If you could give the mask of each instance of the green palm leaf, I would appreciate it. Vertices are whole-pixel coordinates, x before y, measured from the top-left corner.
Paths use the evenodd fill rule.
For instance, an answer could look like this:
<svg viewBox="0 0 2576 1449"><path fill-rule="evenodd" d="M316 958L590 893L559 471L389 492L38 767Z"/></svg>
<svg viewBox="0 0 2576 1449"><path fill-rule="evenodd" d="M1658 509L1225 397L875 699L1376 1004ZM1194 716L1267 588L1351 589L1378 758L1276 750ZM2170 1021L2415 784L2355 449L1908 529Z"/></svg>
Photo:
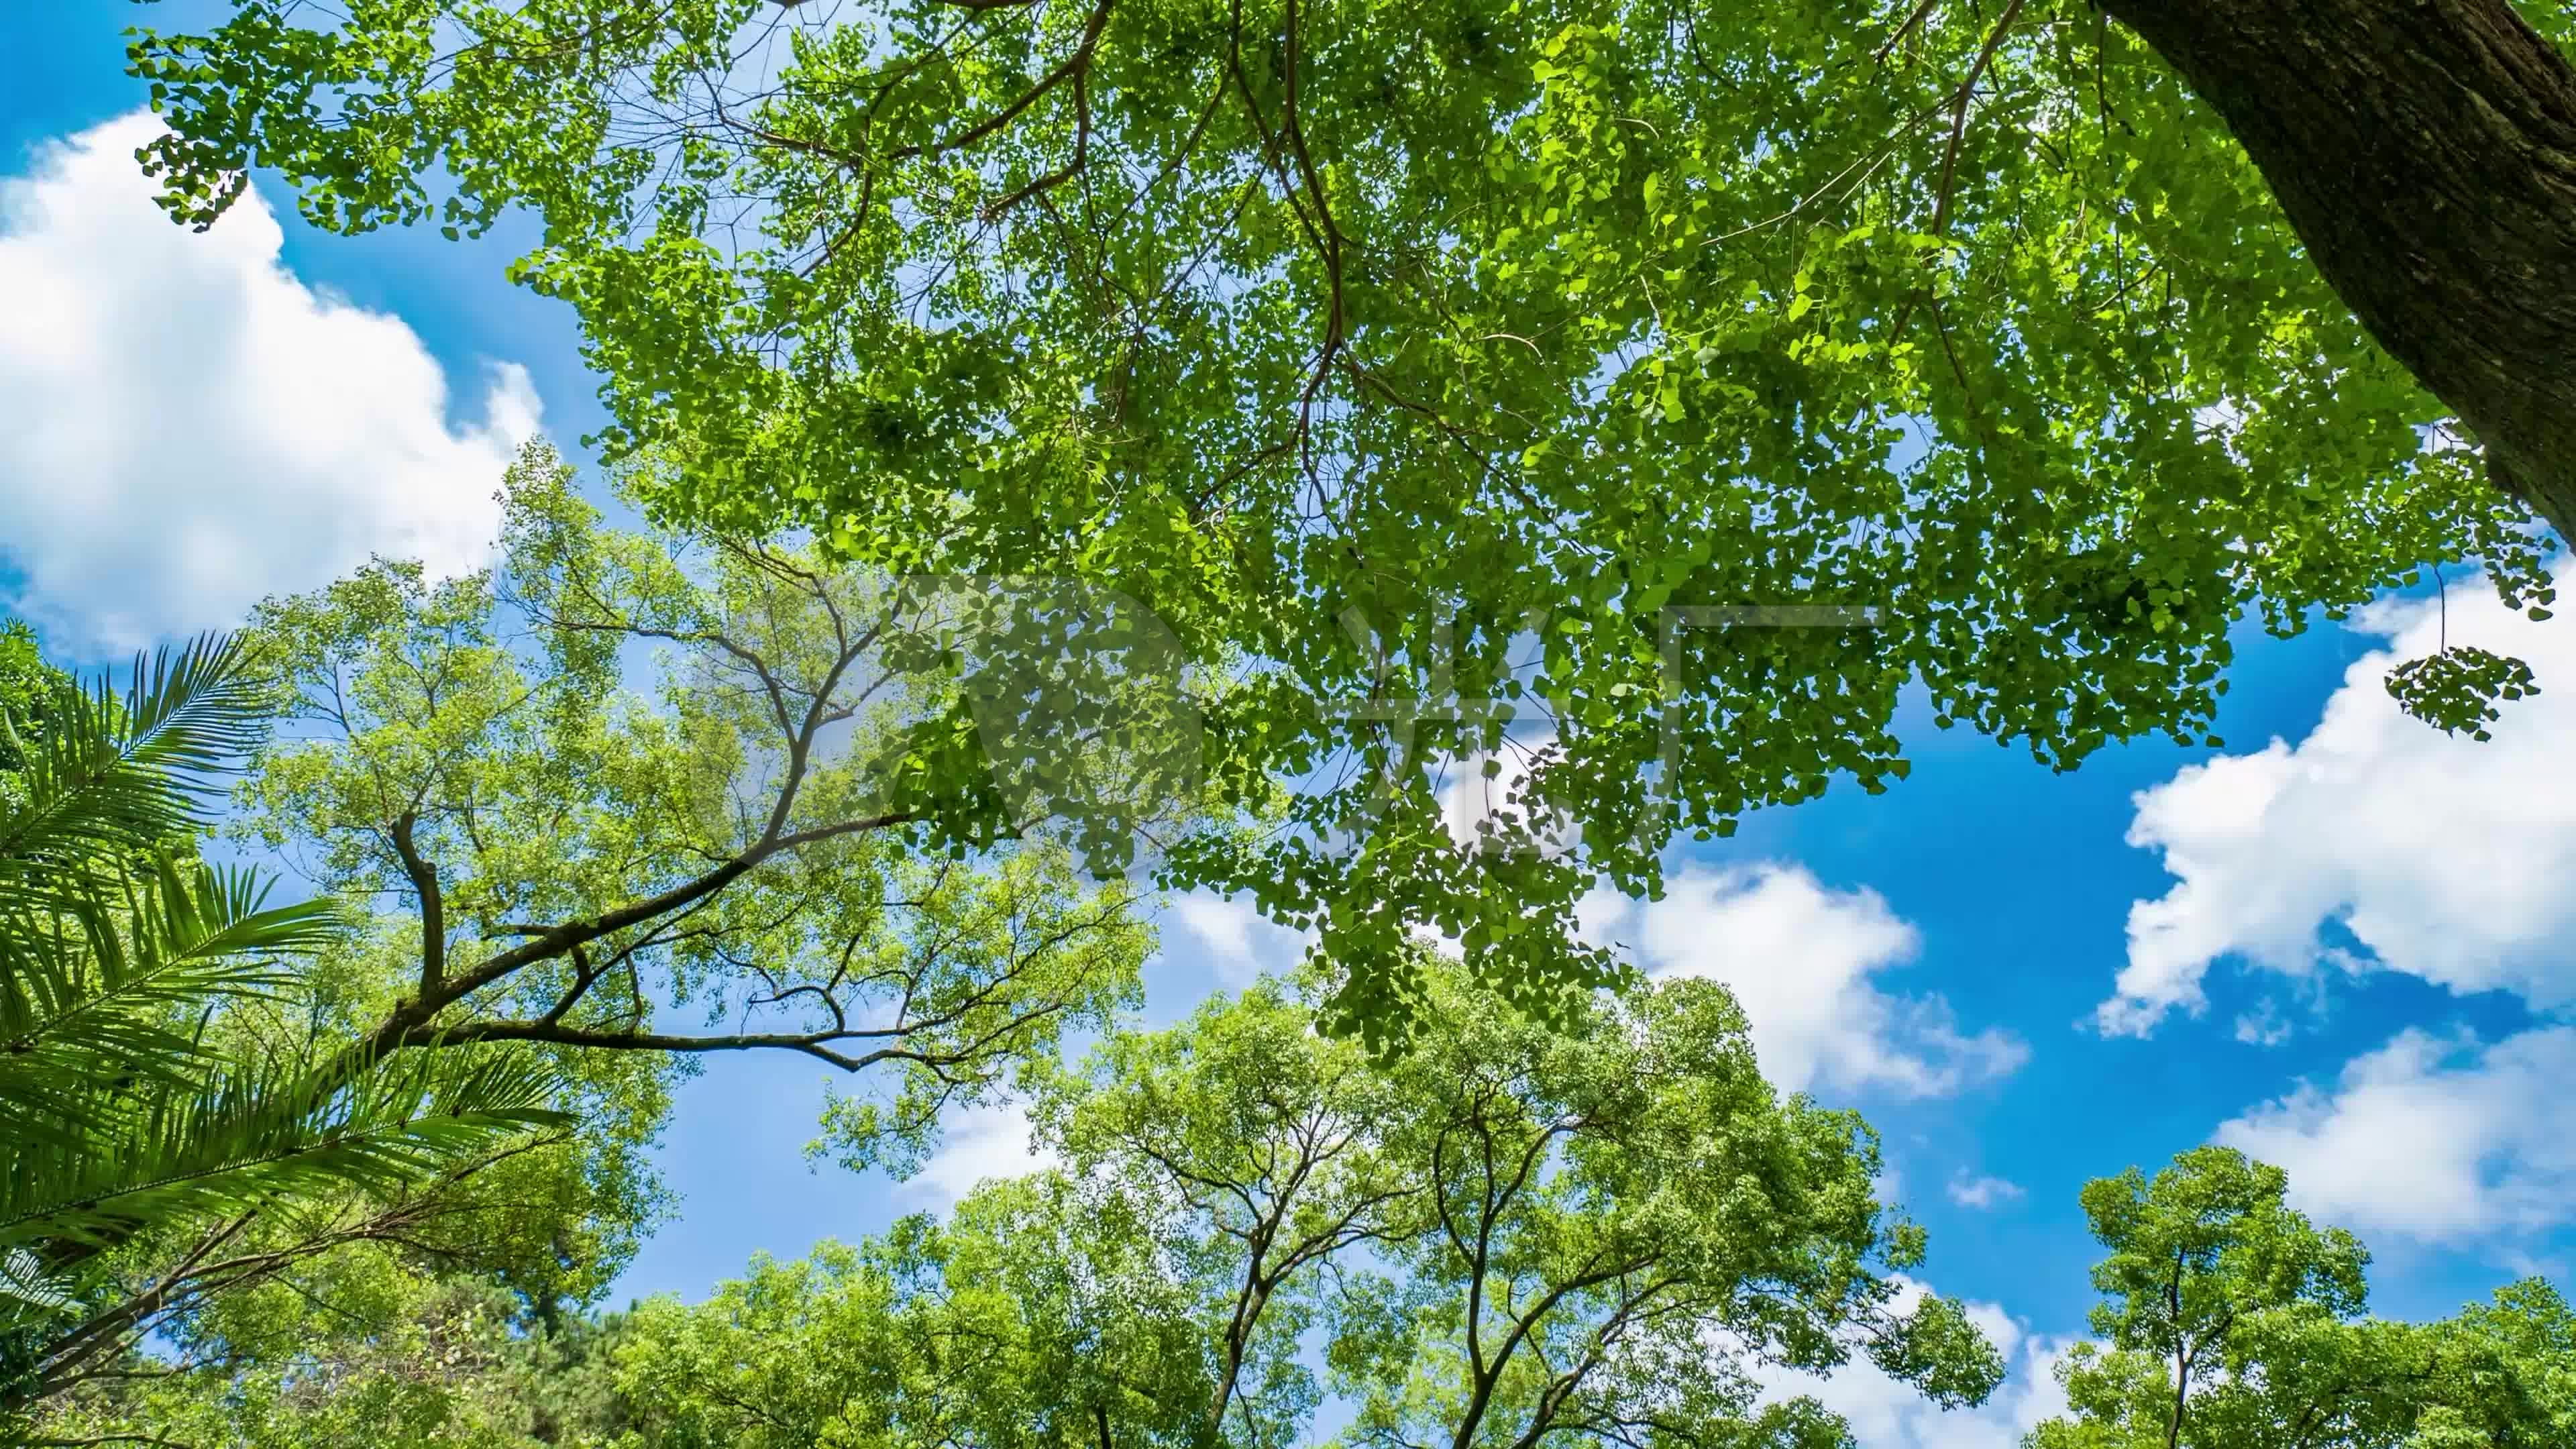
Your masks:
<svg viewBox="0 0 2576 1449"><path fill-rule="evenodd" d="M0 1254L0 1324L6 1324L25 1316L25 1310L31 1308L46 1316L72 1307L72 1300L63 1281L49 1272L35 1253L23 1248L14 1248Z"/></svg>
<svg viewBox="0 0 2576 1449"><path fill-rule="evenodd" d="M200 1081L202 1061L186 1018L225 998L270 994L292 980L283 959L326 947L344 938L344 922L330 902L315 901L264 910L267 885L253 872L180 863L163 852L124 879L119 896L79 895L55 911L0 908L0 1144L38 1141L96 1123L113 1091L146 1080L174 1086Z"/></svg>
<svg viewBox="0 0 2576 1449"><path fill-rule="evenodd" d="M16 1153L15 1170L0 1188L0 1248L32 1244L105 1245L159 1222L232 1214L271 1205L282 1197L332 1195L351 1190L389 1194L445 1172L524 1132L568 1127L574 1119L547 1106L558 1087L552 1075L523 1054L504 1051L415 1051L335 1079L250 1067L235 1067L203 1090L151 1092L126 1121Z"/></svg>
<svg viewBox="0 0 2576 1449"><path fill-rule="evenodd" d="M16 804L0 806L0 901L25 906L64 901L68 895L100 884L100 870L111 868L127 853L192 831L204 822L204 803L220 786L220 777L261 738L267 716L265 693L247 669L239 638L207 634L184 646L137 659L129 686L120 700L104 677L91 686L65 685L47 707L48 730L39 741L11 741L24 755Z"/></svg>
<svg viewBox="0 0 2576 1449"><path fill-rule="evenodd" d="M266 885L251 871L207 868L180 850L224 772L261 737L265 703L236 640L211 635L138 661L128 690L65 685L47 708L44 738L11 741L24 758L15 803L0 803L0 1218L0 1251L31 1250L31 1294L67 1262L165 1224L265 1207L302 1195L328 1201L350 1191L392 1194L449 1171L510 1137L570 1122L547 1106L558 1085L526 1056L498 1050L422 1051L324 1069L266 1052L228 1056L206 1045L205 1025L227 1003L288 988L290 959L344 940L344 923L326 902L266 908Z"/></svg>

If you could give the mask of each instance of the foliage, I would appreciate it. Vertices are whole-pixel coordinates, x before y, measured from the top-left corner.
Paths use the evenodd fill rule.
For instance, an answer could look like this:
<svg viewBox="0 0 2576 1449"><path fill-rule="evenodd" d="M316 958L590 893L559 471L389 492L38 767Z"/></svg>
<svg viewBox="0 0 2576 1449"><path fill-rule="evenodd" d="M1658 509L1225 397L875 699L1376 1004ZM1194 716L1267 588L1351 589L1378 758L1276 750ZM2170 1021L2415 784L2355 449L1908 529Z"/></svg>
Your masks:
<svg viewBox="0 0 2576 1449"><path fill-rule="evenodd" d="M1850 1115L1774 1098L1753 1072L1734 1005L1721 988L1690 980L1634 990L1573 1020L1542 1026L1436 962L1425 973L1436 1003L1412 1054L1382 1058L1314 1031L1323 982L1264 982L1167 1030L1119 1032L1037 1089L1033 1122L1054 1166L981 1184L945 1215L916 1214L857 1246L827 1243L792 1263L763 1257L695 1306L660 1297L620 1314L537 1323L490 1285L353 1250L310 1261L301 1277L233 1296L193 1322L179 1347L203 1372L97 1381L71 1396L53 1432L144 1431L212 1449L301 1449L371 1436L506 1449L792 1449L1306 1444L1327 1395L1339 1402L1342 1445L1627 1446L1634 1449L1856 1449L1849 1427L1812 1397L1784 1396L1782 1368L1824 1372L1863 1357L1943 1405L1982 1400L2003 1364L1958 1309L1889 1273L1918 1259L1922 1234L1872 1200L1876 1145ZM2563 1444L2576 1424L2576 1314L2545 1281L2525 1280L2437 1324L2367 1317L2360 1243L2286 1208L2280 1171L2209 1147L2086 1186L2082 1203L2105 1249L2092 1334L2060 1364L2072 1412L2035 1428L2026 1449L2513 1449Z"/></svg>
<svg viewBox="0 0 2576 1449"><path fill-rule="evenodd" d="M2509 604L2545 611L2551 543L2319 282L2235 144L2133 37L2071 0L1978 7L1848 0L1190 4L1190 0L528 0L239 0L203 35L137 34L130 58L172 131L144 149L177 219L207 225L270 165L318 225L484 231L517 206L542 223L517 279L575 309L611 420L599 442L654 533L606 530L542 448L513 469L501 566L443 582L396 563L262 611L254 652L296 734L259 752L245 832L376 911L294 988L245 981L192 1050L283 1040L325 1081L400 1063L541 1063L592 1130L418 1195L374 1189L240 1231L242 1275L172 1322L188 1368L143 1395L246 1442L619 1436L621 1444L1282 1444L1331 1392L1357 1406L1357 1442L1838 1445L1846 1432L1813 1401L1763 1402L1745 1360L1822 1371L1861 1355L1944 1404L1981 1398L2001 1366L1955 1305L1906 1292L1921 1237L1874 1202L1875 1144L1855 1118L1770 1094L1722 990L1639 983L1570 928L1596 883L1653 893L1666 845L1851 780L1876 793L1908 770L1890 726L1901 690L2056 769L2143 734L2205 747L2242 622L2290 634L2432 566L2475 558ZM2438 1326L2366 1318L2360 1244L2289 1211L2277 1172L2210 1151L2086 1189L2108 1298L2038 1446L2565 1443L2567 1308L2536 1284ZM863 1077L826 1115L823 1146L856 1166L918 1163L946 1106L1024 1092L1061 1166L802 1264L763 1263L704 1307L643 1307L560 1422L521 1421L498 1388L563 1340L657 1200L639 1153L688 1060L735 1049L792 1050ZM1112 1032L1079 1071L1049 1065L1068 1034L1114 1028L1149 943L1118 868L1140 823L1161 837L1161 884L1235 891L1322 939L1310 976L1216 1003L1169 1033ZM129 894L27 898L140 961L256 900L215 879L128 868ZM2407 709L2479 739L2529 671L2461 649L2391 677ZM222 1245L124 1227L95 1256L127 1291ZM1504 817L1474 838L1451 827L1451 787L1517 751ZM113 795L59 838L155 840L191 823ZM304 1098L197 1082L225 1131ZM162 1411L100 1389L96 1433ZM422 1366L452 1352L472 1369L452 1392ZM1419 947L1426 925L1457 942L1463 970ZM2562 47L2573 11L2522 7ZM366 1309L326 1332L303 1304Z"/></svg>
<svg viewBox="0 0 2576 1449"><path fill-rule="evenodd" d="M382 1255L350 1252L313 1265L298 1283L272 1282L234 1296L193 1324L180 1350L212 1371L172 1376L141 1360L137 1379L96 1381L69 1394L45 1429L56 1438L145 1429L165 1442L244 1449L331 1449L357 1443L436 1444L498 1449L576 1442L621 1426L608 1355L624 1335L623 1319L574 1317L553 1330L522 1327L515 1298L485 1283L409 1270Z"/></svg>
<svg viewBox="0 0 2576 1449"><path fill-rule="evenodd" d="M2527 663L2472 646L2452 646L2431 655L2401 663L2390 671L2384 686L2406 712L2453 733L2465 730L2482 743L2492 737L2486 726L2501 718L2496 702L2517 700L2541 692Z"/></svg>
<svg viewBox="0 0 2576 1449"><path fill-rule="evenodd" d="M18 800L16 780L28 741L41 738L45 728L44 706L55 698L67 677L43 661L33 629L18 619L0 620L0 804L13 804Z"/></svg>
<svg viewBox="0 0 2576 1449"><path fill-rule="evenodd" d="M2549 544L2317 278L2240 149L2133 35L2073 0L1982 7L1889 0L1553 0L1536 4L1158 0L861 3L371 0L339 19L276 0L243 0L203 34L138 33L130 58L172 131L146 148L174 216L202 224L274 166L312 222L345 232L422 221L477 234L518 206L543 223L516 276L576 310L610 415L607 453L656 463L642 500L661 518L749 531L807 526L835 553L893 575L1039 575L1121 592L1167 624L1192 661L1246 669L1207 726L1209 780L1232 806L1298 787L1279 831L1202 839L1170 856L1174 880L1247 892L1351 966L1335 1019L1383 1030L1402 1014L1408 928L1435 924L1495 983L1542 1011L1618 974L1563 927L1597 878L1651 892L1664 844L1849 780L1877 792L1907 768L1889 725L1900 688L1919 679L1938 713L2067 769L2109 742L2155 734L2206 747L2240 618L2289 634L2432 565L2476 556L2508 602L2547 605ZM1518 787L1522 817L1565 817L1567 850L1473 849L1441 827L1440 775L1500 746L1506 713L1548 732ZM927 821L952 836L989 835L994 806L973 754L922 759ZM2520 11L2563 47L2574 11L2529 0Z"/></svg>
<svg viewBox="0 0 2576 1449"><path fill-rule="evenodd" d="M2343 1229L2320 1230L2284 1203L2285 1174L2228 1149L2207 1147L2185 1153L2150 1181L2136 1170L2088 1184L2081 1199L2095 1235L2112 1253L2092 1274L2106 1300L2091 1316L2097 1342L2079 1345L2060 1369L2074 1414L2036 1430L2030 1449L2239 1449L2413 1449L2561 1445L2576 1428L2576 1384L2569 1377L2576 1318L2545 1280L2533 1278L2499 1291L2494 1302L2437 1324L2415 1324L2364 1317L2366 1250Z"/></svg>
<svg viewBox="0 0 2576 1449"><path fill-rule="evenodd" d="M1352 1443L1834 1444L1840 1428L1811 1402L1757 1407L1747 1359L1823 1371L1861 1353L1944 1404L1981 1400L2002 1365L1951 1303L1902 1304L1902 1284L1879 1270L1914 1262L1921 1238L1872 1199L1876 1144L1852 1115L1776 1099L1755 1070L1739 1012L1721 988L1697 981L1655 985L1544 1025L1436 963L1423 973L1434 1002L1412 1052L1388 1061L1316 1032L1315 991L1264 984L1162 1032L1113 1035L1082 1070L1048 1084L1034 1115L1063 1167L980 1187L944 1222L916 1216L879 1239L788 1265L765 1261L700 1307L647 1303L618 1362L642 1444L1279 1445L1296 1444L1326 1389L1360 1406ZM1321 1379L1300 1352L1322 1343Z"/></svg>
<svg viewBox="0 0 2576 1449"><path fill-rule="evenodd" d="M958 860L921 851L897 779L877 767L876 738L911 705L945 720L955 682L907 672L894 647L905 605L859 575L779 547L614 531L569 490L569 469L538 444L511 470L500 568L433 583L415 565L378 563L319 593L264 604L253 632L291 728L261 754L243 789L245 838L298 855L335 896L392 903L369 937L376 958L349 1008L354 1035L375 1046L531 1042L580 1074L645 1132L658 1117L671 1074L698 1053L760 1049L798 1052L892 1090L839 1113L849 1151L902 1169L930 1145L943 1103L978 1100L1134 995L1149 937L1122 883L1084 886L1065 852L1037 838Z"/></svg>
<svg viewBox="0 0 2576 1449"><path fill-rule="evenodd" d="M508 1294L520 1326L546 1333L579 1321L668 1202L644 1155L688 1062L704 1051L797 1050L859 1077L863 1094L834 1104L833 1139L852 1160L903 1171L935 1142L941 1107L990 1095L1051 1059L1061 1038L1134 1001L1150 937L1123 883L1085 884L1068 849L1036 837L940 857L907 835L902 776L875 767L881 733L915 719L972 730L959 686L901 634L908 600L790 548L613 532L568 491L568 471L540 446L511 473L501 569L434 582L415 565L379 562L315 595L270 601L241 640L206 643L141 671L128 695L58 690L25 740L21 805L0 815L1 1113L12 1170L0 1206L11 1301L50 1322L12 1340L13 1396L54 1400L98 1375L143 1372L240 1396L291 1366L293 1335L244 1331L223 1316L268 1288L326 1301L356 1282L436 1275ZM247 754L232 832L298 862L320 895L271 909L254 874L196 865L191 848L227 766Z"/></svg>

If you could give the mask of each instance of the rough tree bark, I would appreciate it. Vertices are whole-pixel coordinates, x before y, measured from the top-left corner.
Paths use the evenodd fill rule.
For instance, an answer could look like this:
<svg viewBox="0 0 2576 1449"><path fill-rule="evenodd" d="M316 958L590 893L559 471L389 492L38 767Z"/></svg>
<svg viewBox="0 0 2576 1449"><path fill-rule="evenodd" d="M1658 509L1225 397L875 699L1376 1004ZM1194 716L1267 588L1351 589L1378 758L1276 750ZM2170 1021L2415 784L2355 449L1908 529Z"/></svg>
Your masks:
<svg viewBox="0 0 2576 1449"><path fill-rule="evenodd" d="M2494 482L2539 510L2563 537L2576 542L2576 68L2502 0L2100 0L2106 12L2134 30L2219 113L2262 173L2319 271L2376 339L2483 442Z"/></svg>

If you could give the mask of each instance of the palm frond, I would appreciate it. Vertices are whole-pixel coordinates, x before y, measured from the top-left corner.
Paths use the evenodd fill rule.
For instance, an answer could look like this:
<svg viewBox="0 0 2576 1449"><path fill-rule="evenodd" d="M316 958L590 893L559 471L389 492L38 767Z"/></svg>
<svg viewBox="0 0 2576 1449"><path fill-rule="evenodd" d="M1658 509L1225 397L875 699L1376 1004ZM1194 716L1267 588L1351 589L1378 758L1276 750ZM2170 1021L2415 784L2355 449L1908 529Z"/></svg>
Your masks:
<svg viewBox="0 0 2576 1449"><path fill-rule="evenodd" d="M204 1090L154 1092L142 1110L102 1133L18 1152L12 1180L0 1185L0 1248L35 1243L112 1244L151 1224L239 1213L293 1194L394 1193L443 1173L523 1132L570 1127L573 1118L546 1105L559 1089L555 1077L523 1052L451 1049L409 1052L330 1081L307 1072L236 1068Z"/></svg>
<svg viewBox="0 0 2576 1449"><path fill-rule="evenodd" d="M95 1128L117 1093L147 1082L173 1087L201 1082L203 1061L185 1018L225 999L270 994L291 981L283 959L323 948L345 938L346 921L327 900L264 909L268 885L252 871L181 862L163 851L122 877L118 895L78 894L53 911L0 905L0 1144L31 1143Z"/></svg>
<svg viewBox="0 0 2576 1449"><path fill-rule="evenodd" d="M88 686L66 685L48 707L48 728L43 738L26 744L16 803L0 805L0 898L31 905L95 883L97 871L125 854L197 829L224 773L260 740L268 715L264 690L246 667L246 654L238 637L208 634L174 650L166 648L136 661L129 687L120 699L104 676Z"/></svg>
<svg viewBox="0 0 2576 1449"><path fill-rule="evenodd" d="M24 1248L14 1248L0 1254L0 1325L29 1316L25 1310L32 1309L42 1316L58 1313L73 1305L66 1281L48 1271L35 1253Z"/></svg>
<svg viewBox="0 0 2576 1449"><path fill-rule="evenodd" d="M67 685L46 705L42 737L13 740L23 758L11 799L0 802L0 1311L13 1319L60 1304L65 1265L160 1229L271 1207L338 1204L354 1193L390 1198L435 1181L528 1132L570 1126L570 1117L549 1107L561 1085L524 1052L494 1047L418 1051L318 1068L291 1052L252 1047L207 1023L229 1003L291 988L290 960L345 940L345 922L327 901L270 908L258 874L202 865L187 846L226 770L259 740L266 702L237 641L213 635L137 662L128 690Z"/></svg>

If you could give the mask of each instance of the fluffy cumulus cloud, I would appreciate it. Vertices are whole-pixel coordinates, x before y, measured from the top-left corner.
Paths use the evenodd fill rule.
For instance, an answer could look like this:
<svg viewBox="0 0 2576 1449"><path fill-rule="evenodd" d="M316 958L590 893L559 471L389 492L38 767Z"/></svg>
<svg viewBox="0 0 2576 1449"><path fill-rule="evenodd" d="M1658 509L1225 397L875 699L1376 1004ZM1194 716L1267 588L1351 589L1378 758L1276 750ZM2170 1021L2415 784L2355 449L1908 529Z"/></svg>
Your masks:
<svg viewBox="0 0 2576 1449"><path fill-rule="evenodd" d="M2563 619L2536 623L2505 609L2478 579L2451 585L2447 639L2524 658L2545 692L2504 706L2489 743L2451 737L2400 713L2383 686L2392 664L2434 653L2445 634L2439 609L2429 601L2397 601L2366 612L2355 625L2390 644L2353 664L2307 738L2191 767L2137 797L2129 843L2159 852L2176 882L2162 898L2135 903L2128 918L2128 960L2097 1020L2106 1032L2144 1034L2173 1010L2201 1011L2205 973L2224 956L2315 984L2343 971L2395 970L2462 992L2508 989L2544 1011L2576 1000L2576 829L2576 770L2568 767L2565 742L2576 737L2576 629ZM2249 1017L2237 1031L2246 1040L2278 1039L2277 1022Z"/></svg>
<svg viewBox="0 0 2576 1449"><path fill-rule="evenodd" d="M0 472L0 607L28 615L61 648L90 653L235 621L263 595L317 586L376 553L420 559L442 574L479 566L497 527L496 486L518 442L537 427L538 403L523 370L495 368L476 423L454 423L443 369L403 321L314 292L281 265L282 229L255 193L203 236L170 223L156 210L132 152L155 134L155 122L137 114L43 148L28 171L0 186Z"/></svg>
<svg viewBox="0 0 2576 1449"><path fill-rule="evenodd" d="M1060 1165L1061 1160L1052 1150L1034 1142L1032 1128L1023 1102L1000 1100L949 1111L942 1125L940 1146L899 1191L902 1196L943 1209L951 1207L984 1181L1022 1176Z"/></svg>
<svg viewBox="0 0 2576 1449"><path fill-rule="evenodd" d="M2027 1046L1999 1028L1963 1033L1948 1005L1937 995L1902 995L1881 988L1878 977L1909 962L1919 950L1919 934L1871 890L1830 890L1801 866L1769 864L1722 870L1687 866L1670 877L1665 900L1643 903L1600 892L1584 903L1586 935L1627 945L1652 975L1705 977L1724 981L1742 1003L1765 1074L1784 1091L1876 1089L1907 1097L1940 1096L2010 1072L2027 1058Z"/></svg>
<svg viewBox="0 0 2576 1449"><path fill-rule="evenodd" d="M1249 897L1221 897L1204 890L1172 898L1163 911L1162 951L1165 958L1209 976L1226 989L1238 991L1263 974L1284 975L1300 962L1316 933L1292 931L1262 917Z"/></svg>
<svg viewBox="0 0 2576 1449"><path fill-rule="evenodd" d="M1753 1374L1770 1398L1810 1397L1846 1419L1855 1442L1870 1449L2017 1449L2027 1432L2044 1420L2065 1414L2068 1405L2054 1370L2074 1341L2042 1337L1994 1304L1969 1303L1968 1316L2003 1354L2007 1377L1985 1404L1972 1409L1944 1410L1926 1401L1916 1389L1892 1379L1862 1358L1821 1379L1776 1368L1757 1368ZM1903 1312L1927 1290L1908 1282L1896 1306Z"/></svg>
<svg viewBox="0 0 2576 1449"><path fill-rule="evenodd" d="M2376 1229L2441 1243L2539 1230L2576 1220L2576 1140L2546 1103L2564 1102L2576 1087L2576 1028L2557 1026L2526 1031L2491 1044L2408 1029L2379 1050L2350 1061L2330 1088L2309 1084L2221 1125L2215 1140L2285 1168L2294 1202L2313 1215L2367 1232Z"/></svg>
<svg viewBox="0 0 2576 1449"><path fill-rule="evenodd" d="M1783 1091L1875 1089L1906 1097L1942 1096L2013 1071L2028 1057L2024 1043L1998 1028L1966 1034L1938 995L1907 996L1882 990L1875 978L1910 962L1920 950L1919 934L1871 890L1830 890L1800 865L1769 863L1723 870L1688 864L1671 875L1664 900L1639 902L1604 888L1579 903L1579 928L1587 940L1626 947L1654 977L1707 977L1725 982L1745 1010L1758 1056L1769 1079ZM1488 777L1479 758L1467 761L1443 792L1445 825L1461 846L1495 845L1485 827L1499 819L1508 824L1503 839L1525 841L1533 828L1544 851L1572 849L1579 833L1561 819L1535 820L1514 798L1533 765L1553 751L1554 739L1541 736L1505 748Z"/></svg>

